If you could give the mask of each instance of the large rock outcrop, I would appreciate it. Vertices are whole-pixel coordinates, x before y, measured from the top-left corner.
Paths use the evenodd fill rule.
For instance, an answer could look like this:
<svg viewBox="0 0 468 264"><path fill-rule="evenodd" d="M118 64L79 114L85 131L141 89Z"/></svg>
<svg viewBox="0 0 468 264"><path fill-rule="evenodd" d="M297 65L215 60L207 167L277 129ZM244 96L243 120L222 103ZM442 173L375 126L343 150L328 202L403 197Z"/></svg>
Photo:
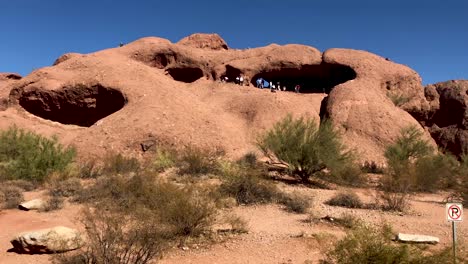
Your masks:
<svg viewBox="0 0 468 264"><path fill-rule="evenodd" d="M8 85L10 108L3 111L4 118L0 123L0 129L12 124L22 127L33 127L37 132L45 134L58 134L63 142L75 144L82 155L100 155L108 151L128 151L142 156L140 143L150 138L160 144L172 144L178 146L193 144L203 147L221 147L231 156L238 156L253 149L256 135L289 113L310 116L318 120L325 116L332 118L334 124L342 130L344 139L348 147L357 149L362 160L383 161L383 149L398 137L401 128L412 125L421 127L409 113L421 112L428 108L420 78L417 73L407 67L390 61L369 52L345 49L332 49L323 53L312 47L294 44L281 46L274 44L265 47L243 50L229 50L227 45L218 35L198 34L186 38L175 44L165 39L153 37L143 38L123 46L85 55L77 54L67 54L58 59L54 65L37 70L22 79ZM255 80L261 77L285 88L287 92L272 93L254 87ZM227 77L231 81L242 74L251 86L239 86L218 81ZM404 94L411 98L402 105L396 106L390 98L394 95ZM301 84L301 94L292 93L296 84Z"/></svg>
<svg viewBox="0 0 468 264"><path fill-rule="evenodd" d="M425 92L426 98L430 106L430 108L418 117L421 123L428 127L429 131L440 147L447 150L455 155L460 157L464 153L468 153L468 80L454 80L425 86Z"/></svg>

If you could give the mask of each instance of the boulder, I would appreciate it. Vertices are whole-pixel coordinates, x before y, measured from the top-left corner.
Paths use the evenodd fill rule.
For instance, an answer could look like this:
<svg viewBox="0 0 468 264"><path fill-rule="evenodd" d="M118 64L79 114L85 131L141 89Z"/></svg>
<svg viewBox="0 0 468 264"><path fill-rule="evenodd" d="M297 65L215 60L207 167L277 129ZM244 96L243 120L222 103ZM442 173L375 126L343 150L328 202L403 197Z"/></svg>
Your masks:
<svg viewBox="0 0 468 264"><path fill-rule="evenodd" d="M10 241L13 246L13 250L19 253L39 254L42 253L53 253L64 252L80 248L84 244L80 234L77 230L61 226L56 227L21 233L16 236Z"/></svg>
<svg viewBox="0 0 468 264"><path fill-rule="evenodd" d="M46 204L42 199L34 199L29 201L21 203L18 207L19 209L27 211L32 210L42 210L45 208Z"/></svg>
<svg viewBox="0 0 468 264"><path fill-rule="evenodd" d="M398 233L395 240L399 242L405 243L409 243L428 244L437 244L439 243L439 239L438 237L423 235L414 234L410 234Z"/></svg>
<svg viewBox="0 0 468 264"><path fill-rule="evenodd" d="M459 157L468 151L468 80L453 80L429 85L425 87L425 96L430 108L415 117L420 123L427 127L433 138L437 142L438 146L449 151L453 154Z"/></svg>
<svg viewBox="0 0 468 264"><path fill-rule="evenodd" d="M227 50L228 46L226 42L217 34L210 34L196 33L198 34L193 34L180 40L178 44L184 45L197 48L217 50Z"/></svg>

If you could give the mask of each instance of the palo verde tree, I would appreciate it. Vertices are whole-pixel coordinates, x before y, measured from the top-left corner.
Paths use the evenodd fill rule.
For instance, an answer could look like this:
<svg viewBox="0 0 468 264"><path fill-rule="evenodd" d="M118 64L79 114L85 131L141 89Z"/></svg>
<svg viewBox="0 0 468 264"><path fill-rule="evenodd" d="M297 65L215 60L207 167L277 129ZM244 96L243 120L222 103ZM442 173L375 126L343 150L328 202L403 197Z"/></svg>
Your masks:
<svg viewBox="0 0 468 264"><path fill-rule="evenodd" d="M352 162L352 156L350 152L345 150L344 146L341 142L338 132L333 128L332 123L328 120L322 121L319 126L314 119L302 117L295 119L289 114L284 119L276 123L273 128L267 131L257 139L257 145L262 152L274 163L278 165L285 165L291 174L298 177L303 181L307 181L312 176L317 173L327 169L332 173L341 171L348 167Z"/></svg>

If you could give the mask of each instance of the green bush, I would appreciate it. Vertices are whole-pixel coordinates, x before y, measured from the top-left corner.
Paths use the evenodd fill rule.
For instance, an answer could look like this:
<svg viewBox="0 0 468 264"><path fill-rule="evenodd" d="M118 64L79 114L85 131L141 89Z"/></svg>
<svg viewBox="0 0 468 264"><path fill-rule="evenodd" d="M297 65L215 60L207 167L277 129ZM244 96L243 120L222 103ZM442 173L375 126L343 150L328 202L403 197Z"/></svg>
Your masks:
<svg viewBox="0 0 468 264"><path fill-rule="evenodd" d="M0 174L4 179L22 179L39 183L43 182L48 175L53 172L60 172L65 171L76 155L75 149L71 147L64 148L55 137L50 139L12 126L8 130L0 132Z"/></svg>
<svg viewBox="0 0 468 264"><path fill-rule="evenodd" d="M20 203L24 200L23 191L21 188L15 186L9 185L4 185L0 186L0 210L1 208L8 209L17 208Z"/></svg>
<svg viewBox="0 0 468 264"><path fill-rule="evenodd" d="M290 172L304 181L308 181L311 176L326 169L330 170L332 174L336 172L344 172L352 164L352 160L351 152L345 150L338 133L333 127L330 121L323 121L318 127L314 119L302 118L294 119L290 114L286 118L275 124L273 128L258 138L257 145L264 154L274 163L287 166Z"/></svg>
<svg viewBox="0 0 468 264"><path fill-rule="evenodd" d="M110 175L113 174L124 174L134 172L138 172L139 168L140 170L140 165L139 161L135 158L126 157L119 153L120 154L107 154L105 158L104 159L104 164L102 170L102 174Z"/></svg>
<svg viewBox="0 0 468 264"><path fill-rule="evenodd" d="M373 228L362 224L359 224L349 232L344 239L340 240L334 247L326 253L326 258L320 263L335 264L353 264L357 263L364 264L372 264L376 263L383 264L404 263L437 264L452 263L452 259L448 248L434 254L427 254L415 246L396 244L391 241L393 235L390 227L385 226L380 229Z"/></svg>
<svg viewBox="0 0 468 264"><path fill-rule="evenodd" d="M416 127L409 127L402 130L401 135L394 144L388 146L385 152L385 156L387 161L388 167L387 173L381 177L380 183L381 189L380 198L384 203L383 208L389 210L403 211L408 205L408 200L410 193L418 188L418 186L422 189L432 189L440 179L440 175L434 174L439 171L433 167L431 163L437 159L434 153L434 149L430 146L428 142L422 139L423 133ZM427 169L431 167L432 171Z"/></svg>
<svg viewBox="0 0 468 264"><path fill-rule="evenodd" d="M340 192L335 195L329 200L325 203L332 206L339 206L349 208L362 208L364 207L362 202L358 196L354 193L347 191L349 192Z"/></svg>
<svg viewBox="0 0 468 264"><path fill-rule="evenodd" d="M167 169L175 166L177 161L177 156L175 152L171 150L162 149L158 149L156 153L156 156L153 162L153 165L156 171L160 171L161 172Z"/></svg>

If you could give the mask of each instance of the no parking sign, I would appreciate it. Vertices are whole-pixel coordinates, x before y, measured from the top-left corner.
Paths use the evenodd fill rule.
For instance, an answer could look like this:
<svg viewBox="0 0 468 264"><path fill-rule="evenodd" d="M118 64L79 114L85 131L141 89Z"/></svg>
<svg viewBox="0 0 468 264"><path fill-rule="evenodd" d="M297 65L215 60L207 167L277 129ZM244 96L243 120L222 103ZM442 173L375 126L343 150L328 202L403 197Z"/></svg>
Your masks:
<svg viewBox="0 0 468 264"><path fill-rule="evenodd" d="M461 222L463 218L463 205L460 203L448 203L447 202L446 207L447 220L453 222Z"/></svg>

